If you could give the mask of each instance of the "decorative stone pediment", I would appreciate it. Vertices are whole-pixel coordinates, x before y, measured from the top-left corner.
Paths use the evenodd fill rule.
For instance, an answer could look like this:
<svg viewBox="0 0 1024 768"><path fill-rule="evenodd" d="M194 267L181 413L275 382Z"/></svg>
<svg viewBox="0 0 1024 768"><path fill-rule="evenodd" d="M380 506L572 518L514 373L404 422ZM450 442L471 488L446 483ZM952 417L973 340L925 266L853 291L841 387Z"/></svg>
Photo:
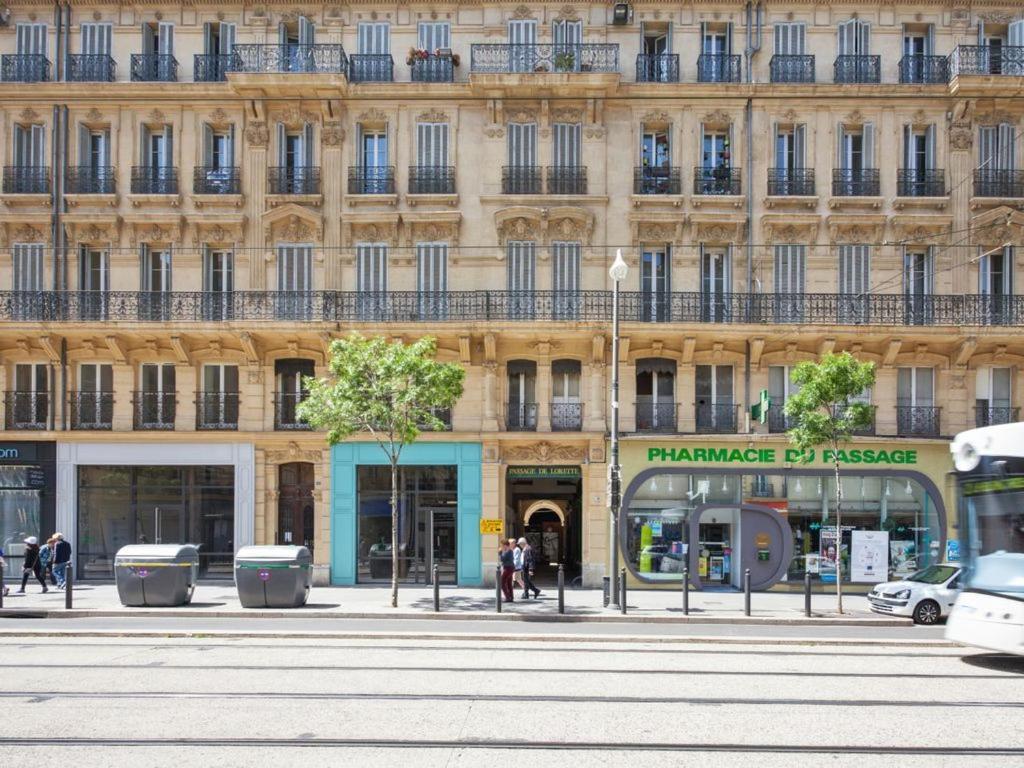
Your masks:
<svg viewBox="0 0 1024 768"><path fill-rule="evenodd" d="M39 113L31 107L25 107L19 114L20 121L27 123L32 123L38 121L41 117Z"/></svg>
<svg viewBox="0 0 1024 768"><path fill-rule="evenodd" d="M495 224L498 235L499 243L503 245L510 240L532 240L542 244L560 240L577 241L589 245L594 227L594 217L592 213L584 209L572 206L558 206L551 209L525 206L515 206L495 211Z"/></svg>
<svg viewBox="0 0 1024 768"><path fill-rule="evenodd" d="M315 112L303 109L300 103L290 103L284 108L273 113L272 118L275 122L279 122L284 124L290 128L298 128L308 124L316 124L319 120L319 115Z"/></svg>
<svg viewBox="0 0 1024 768"><path fill-rule="evenodd" d="M198 247L204 244L221 244L238 243L244 241L244 232L245 216L232 216L207 219L192 217L190 221L192 225L192 242L194 247Z"/></svg>
<svg viewBox="0 0 1024 768"><path fill-rule="evenodd" d="M321 244L323 237L323 224L321 215L303 206L291 202L272 209L263 215L262 220L265 239L268 244L279 242Z"/></svg>
<svg viewBox="0 0 1024 768"><path fill-rule="evenodd" d="M723 110L719 109L705 114L702 119L702 123L706 125L727 125L732 124L733 117Z"/></svg>
<svg viewBox="0 0 1024 768"><path fill-rule="evenodd" d="M555 22L563 20L568 21L576 21L580 19L579 13L572 5L565 5L560 8L558 12L554 17Z"/></svg>
<svg viewBox="0 0 1024 768"><path fill-rule="evenodd" d="M671 123L671 118L668 112L661 110L651 110L640 116L640 123L643 125L666 125Z"/></svg>
<svg viewBox="0 0 1024 768"><path fill-rule="evenodd" d="M44 217L27 221L21 216L16 219L0 220L0 248L6 248L9 244L22 242L31 243L50 243L50 228Z"/></svg>
<svg viewBox="0 0 1024 768"><path fill-rule="evenodd" d="M142 243L180 243L183 238L184 218L179 215L156 215L149 214L142 216L125 216L125 223L128 227L129 245L133 248Z"/></svg>
<svg viewBox="0 0 1024 768"><path fill-rule="evenodd" d="M97 108L93 107L86 112L84 116L84 120L86 124L92 124L94 125L104 123L104 116Z"/></svg>
<svg viewBox="0 0 1024 768"><path fill-rule="evenodd" d="M506 123L532 123L537 121L537 110L521 107L504 111Z"/></svg>
<svg viewBox="0 0 1024 768"><path fill-rule="evenodd" d="M818 217L778 216L763 216L761 223L764 238L767 243L812 245L816 243L819 221Z"/></svg>
<svg viewBox="0 0 1024 768"><path fill-rule="evenodd" d="M586 209L570 206L561 206L545 210L545 217L547 221L545 241L559 240L578 241L586 245L590 244L594 226L594 215Z"/></svg>
<svg viewBox="0 0 1024 768"><path fill-rule="evenodd" d="M581 123L583 119L583 109L578 107L564 107L551 110L550 117L552 123Z"/></svg>
<svg viewBox="0 0 1024 768"><path fill-rule="evenodd" d="M208 115L208 123L212 126L218 128L223 128L229 126L232 122L231 116L221 108L217 107Z"/></svg>
<svg viewBox="0 0 1024 768"><path fill-rule="evenodd" d="M698 242L720 244L736 244L742 242L745 238L745 222L741 217L722 215L703 217L694 216L692 220L693 228L693 239Z"/></svg>
<svg viewBox="0 0 1024 768"><path fill-rule="evenodd" d="M844 124L849 125L854 125L858 126L863 124L865 121L865 117L861 111L855 108L844 117L843 120Z"/></svg>
<svg viewBox="0 0 1024 768"><path fill-rule="evenodd" d="M886 220L884 215L876 216L829 216L827 220L830 240L834 243L846 243L853 244L876 243L881 241Z"/></svg>
<svg viewBox="0 0 1024 768"><path fill-rule="evenodd" d="M446 242L455 247L459 244L459 229L461 221L461 213L457 211L449 212L405 213L401 215L402 223L404 227L404 236L405 244L410 247L419 242Z"/></svg>
<svg viewBox="0 0 1024 768"><path fill-rule="evenodd" d="M495 223L499 242L503 247L509 240L526 240L541 241L543 237L543 225L544 213L542 209L523 206L517 206L499 210L495 212Z"/></svg>
<svg viewBox="0 0 1024 768"><path fill-rule="evenodd" d="M971 224L973 231L973 242L993 245L1005 243L1018 244L1024 243L1024 212L1017 211L1006 206L1001 206L971 218Z"/></svg>
<svg viewBox="0 0 1024 768"><path fill-rule="evenodd" d="M304 448L295 441L290 441L287 446L281 449L267 449L264 453L264 458L268 464L299 462L309 462L318 463L323 460L322 450L318 448Z"/></svg>
<svg viewBox="0 0 1024 768"><path fill-rule="evenodd" d="M118 243L120 239L119 217L115 214L65 214L64 223L68 231L70 242L75 243Z"/></svg>
<svg viewBox="0 0 1024 768"><path fill-rule="evenodd" d="M947 241L952 224L952 217L918 216L895 216L891 223L892 233L895 239L908 244L934 244Z"/></svg>
<svg viewBox="0 0 1024 768"><path fill-rule="evenodd" d="M432 108L429 110L421 113L417 116L417 120L421 122L434 123L440 123L447 122L449 119L448 114L436 108Z"/></svg>
<svg viewBox="0 0 1024 768"><path fill-rule="evenodd" d="M634 216L631 221L632 227L632 238L633 242L655 244L660 243L677 244L682 242L685 218L679 215L646 213Z"/></svg>
<svg viewBox="0 0 1024 768"><path fill-rule="evenodd" d="M155 108L147 114L147 122L156 125L161 125L167 122L166 114L158 108Z"/></svg>
<svg viewBox="0 0 1024 768"><path fill-rule="evenodd" d="M535 18L532 10L528 7L524 5L521 5L516 7L511 16L511 18L516 20L527 19L531 19Z"/></svg>
<svg viewBox="0 0 1024 768"><path fill-rule="evenodd" d="M554 443L547 441L541 441L531 444L507 447L503 451L503 458L510 461L519 461L528 460L544 462L551 461L558 461L579 462L583 461L586 452L585 447L568 444Z"/></svg>
<svg viewBox="0 0 1024 768"><path fill-rule="evenodd" d="M388 123L389 119L389 115L374 107L359 114L357 119L360 124L369 125L383 125Z"/></svg>
<svg viewBox="0 0 1024 768"><path fill-rule="evenodd" d="M350 247L358 243L370 243L383 242L393 247L397 247L400 243L401 220L399 214L371 212L357 215L347 215L342 218L342 225L345 241Z"/></svg>

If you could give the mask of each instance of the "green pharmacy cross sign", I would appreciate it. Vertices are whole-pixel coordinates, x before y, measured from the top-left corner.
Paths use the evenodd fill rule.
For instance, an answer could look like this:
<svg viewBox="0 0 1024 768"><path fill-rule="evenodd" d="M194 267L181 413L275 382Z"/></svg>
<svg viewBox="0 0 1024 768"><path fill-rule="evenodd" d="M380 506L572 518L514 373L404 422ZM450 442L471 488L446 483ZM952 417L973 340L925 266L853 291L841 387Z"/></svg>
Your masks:
<svg viewBox="0 0 1024 768"><path fill-rule="evenodd" d="M771 406L771 399L767 390L761 390L758 402L750 406L750 411L751 419L758 421L762 424L766 424L768 417L768 413Z"/></svg>

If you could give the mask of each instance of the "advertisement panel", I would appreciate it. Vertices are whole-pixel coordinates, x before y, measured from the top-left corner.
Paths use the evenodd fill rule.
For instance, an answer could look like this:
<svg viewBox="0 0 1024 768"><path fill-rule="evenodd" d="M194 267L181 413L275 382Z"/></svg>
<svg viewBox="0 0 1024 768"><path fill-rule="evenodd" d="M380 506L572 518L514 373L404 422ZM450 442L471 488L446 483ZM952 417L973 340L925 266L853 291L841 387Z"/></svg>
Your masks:
<svg viewBox="0 0 1024 768"><path fill-rule="evenodd" d="M889 535L887 531L855 530L852 532L851 549L851 582L867 582L874 583L888 580L889 544Z"/></svg>

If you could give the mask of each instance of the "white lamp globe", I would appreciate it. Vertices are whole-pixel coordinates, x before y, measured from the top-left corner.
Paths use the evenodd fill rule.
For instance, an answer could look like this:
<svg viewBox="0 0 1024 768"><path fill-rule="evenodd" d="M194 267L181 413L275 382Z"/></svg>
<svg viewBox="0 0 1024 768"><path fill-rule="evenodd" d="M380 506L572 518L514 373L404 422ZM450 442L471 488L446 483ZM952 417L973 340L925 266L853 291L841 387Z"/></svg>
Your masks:
<svg viewBox="0 0 1024 768"><path fill-rule="evenodd" d="M627 276L629 270L628 265L623 258L621 249L617 249L615 259L609 270L609 275L612 281L619 283L623 281Z"/></svg>

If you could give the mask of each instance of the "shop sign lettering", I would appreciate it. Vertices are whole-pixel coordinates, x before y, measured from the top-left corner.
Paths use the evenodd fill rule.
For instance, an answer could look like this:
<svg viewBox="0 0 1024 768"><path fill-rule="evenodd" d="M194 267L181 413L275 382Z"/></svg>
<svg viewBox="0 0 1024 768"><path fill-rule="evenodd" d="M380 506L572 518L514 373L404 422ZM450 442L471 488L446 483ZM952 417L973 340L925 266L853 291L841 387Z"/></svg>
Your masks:
<svg viewBox="0 0 1024 768"><path fill-rule="evenodd" d="M780 460L792 464L814 464L832 466L838 459L839 465L916 465L918 460L917 449L874 449L824 450L819 453L813 449L802 451L798 449L703 447L653 447L648 449L647 458L649 462L706 464L711 463L765 465L777 464Z"/></svg>
<svg viewBox="0 0 1024 768"><path fill-rule="evenodd" d="M483 535L492 535L494 534L501 535L503 531L503 519L494 519L482 518L480 521L480 533Z"/></svg>

